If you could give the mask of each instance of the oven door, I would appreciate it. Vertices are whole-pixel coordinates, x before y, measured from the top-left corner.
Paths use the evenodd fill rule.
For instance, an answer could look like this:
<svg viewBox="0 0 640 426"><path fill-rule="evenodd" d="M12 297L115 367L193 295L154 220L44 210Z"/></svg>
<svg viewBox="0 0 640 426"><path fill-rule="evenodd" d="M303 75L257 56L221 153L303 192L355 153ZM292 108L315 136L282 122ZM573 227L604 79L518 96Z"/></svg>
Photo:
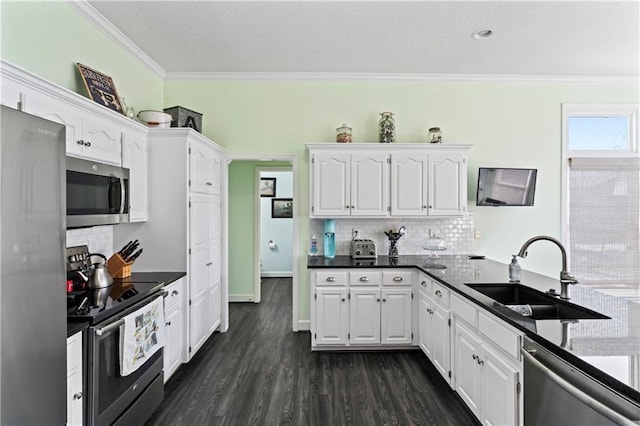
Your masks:
<svg viewBox="0 0 640 426"><path fill-rule="evenodd" d="M116 318L108 320L89 328L89 346L90 350L88 387L90 394L88 401L88 408L89 424L98 425L110 425L114 423L130 423L122 419L136 419L143 423L159 405L163 398L163 349L159 350L134 372L126 376L120 376L120 325L124 316L131 313L150 302L150 298L127 310Z"/></svg>
<svg viewBox="0 0 640 426"><path fill-rule="evenodd" d="M129 170L124 168L75 158L67 157L66 162L67 224L68 228L87 226L114 224L129 221Z"/></svg>

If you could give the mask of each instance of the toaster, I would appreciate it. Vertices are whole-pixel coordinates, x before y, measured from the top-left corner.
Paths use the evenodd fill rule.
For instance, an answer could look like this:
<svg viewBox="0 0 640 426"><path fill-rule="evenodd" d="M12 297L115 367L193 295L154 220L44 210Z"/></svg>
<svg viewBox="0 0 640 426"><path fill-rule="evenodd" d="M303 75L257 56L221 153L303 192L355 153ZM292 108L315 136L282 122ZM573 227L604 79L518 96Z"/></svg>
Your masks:
<svg viewBox="0 0 640 426"><path fill-rule="evenodd" d="M356 259L373 259L377 258L376 244L373 240L367 239L354 239L351 243L351 258Z"/></svg>

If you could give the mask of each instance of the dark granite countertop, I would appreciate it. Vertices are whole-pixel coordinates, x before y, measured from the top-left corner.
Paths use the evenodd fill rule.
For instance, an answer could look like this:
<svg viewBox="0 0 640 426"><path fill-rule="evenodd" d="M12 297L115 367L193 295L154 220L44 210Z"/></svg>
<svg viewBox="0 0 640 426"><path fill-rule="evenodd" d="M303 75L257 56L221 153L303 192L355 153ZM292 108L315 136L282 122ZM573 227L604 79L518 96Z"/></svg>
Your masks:
<svg viewBox="0 0 640 426"><path fill-rule="evenodd" d="M68 322L67 325L67 337L70 337L79 332L89 327L89 325L90 325L88 321L84 322Z"/></svg>
<svg viewBox="0 0 640 426"><path fill-rule="evenodd" d="M425 256L401 256L397 259L380 256L374 260L355 260L347 256L336 256L333 260L322 257L308 257L308 268L417 268L464 297L502 319L576 367L635 402L640 404L640 382L638 378L637 366L640 361L640 304L622 297L613 296L579 284L570 287L570 302L594 310L612 318L573 321L549 320L536 320L521 316L501 305L496 305L493 300L464 284L508 283L508 265L490 260L471 260L467 255L441 255L437 260ZM521 284L543 291L554 289L560 291L560 280L523 270Z"/></svg>

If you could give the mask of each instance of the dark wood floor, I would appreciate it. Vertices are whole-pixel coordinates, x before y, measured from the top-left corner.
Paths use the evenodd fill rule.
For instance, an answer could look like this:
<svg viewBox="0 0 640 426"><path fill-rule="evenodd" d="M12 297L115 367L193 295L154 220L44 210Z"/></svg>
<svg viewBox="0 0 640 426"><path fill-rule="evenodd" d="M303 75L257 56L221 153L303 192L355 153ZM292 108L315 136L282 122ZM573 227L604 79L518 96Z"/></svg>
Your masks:
<svg viewBox="0 0 640 426"><path fill-rule="evenodd" d="M263 279L261 304L233 303L230 308L230 328L226 334L215 333L190 362L182 366L165 386L165 401L149 421L148 425L393 425L470 425L478 423L430 364L421 351L388 352L322 353L310 352L310 332L291 332L291 279Z"/></svg>

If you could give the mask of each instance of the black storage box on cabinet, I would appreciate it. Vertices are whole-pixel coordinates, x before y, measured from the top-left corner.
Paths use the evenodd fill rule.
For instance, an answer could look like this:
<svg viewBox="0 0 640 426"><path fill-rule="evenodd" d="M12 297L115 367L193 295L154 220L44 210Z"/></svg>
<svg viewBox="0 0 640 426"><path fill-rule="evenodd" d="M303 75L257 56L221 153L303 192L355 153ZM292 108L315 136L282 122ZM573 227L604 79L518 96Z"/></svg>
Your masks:
<svg viewBox="0 0 640 426"><path fill-rule="evenodd" d="M202 133L202 114L185 108L180 106L174 106L176 107L165 108L163 111L166 113L171 115L172 117L171 127L184 127L191 128L197 131L197 132Z"/></svg>

